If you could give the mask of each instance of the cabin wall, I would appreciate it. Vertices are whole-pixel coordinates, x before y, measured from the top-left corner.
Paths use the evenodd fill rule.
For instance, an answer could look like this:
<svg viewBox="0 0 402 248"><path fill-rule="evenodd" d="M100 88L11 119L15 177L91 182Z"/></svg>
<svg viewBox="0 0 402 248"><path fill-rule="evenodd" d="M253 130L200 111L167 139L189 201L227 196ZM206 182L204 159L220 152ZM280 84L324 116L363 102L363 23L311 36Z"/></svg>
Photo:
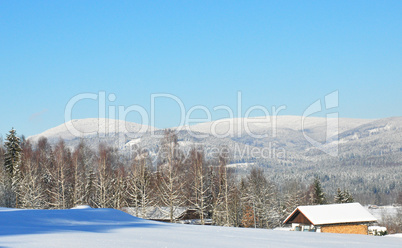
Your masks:
<svg viewBox="0 0 402 248"><path fill-rule="evenodd" d="M340 224L338 225L333 225L321 226L321 232L331 233L335 233L354 234L362 234L367 235L368 233L368 229L367 225L361 224Z"/></svg>
<svg viewBox="0 0 402 248"><path fill-rule="evenodd" d="M291 221L293 223L297 223L309 225L313 224L303 215L303 214L299 212L300 213L297 213Z"/></svg>

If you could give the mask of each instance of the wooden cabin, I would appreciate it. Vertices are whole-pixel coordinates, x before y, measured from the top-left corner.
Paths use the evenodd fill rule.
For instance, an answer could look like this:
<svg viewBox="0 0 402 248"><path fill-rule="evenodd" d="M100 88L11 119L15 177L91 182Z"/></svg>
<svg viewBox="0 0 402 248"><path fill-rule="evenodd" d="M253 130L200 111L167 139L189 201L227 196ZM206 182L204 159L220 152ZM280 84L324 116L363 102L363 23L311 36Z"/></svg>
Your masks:
<svg viewBox="0 0 402 248"><path fill-rule="evenodd" d="M309 206L299 206L288 216L284 222L284 224L292 224L292 231L306 231L319 232L336 233L359 234L368 234L368 226L373 223L377 222L377 219L372 215L362 206L358 203L345 203L343 204L313 205Z"/></svg>

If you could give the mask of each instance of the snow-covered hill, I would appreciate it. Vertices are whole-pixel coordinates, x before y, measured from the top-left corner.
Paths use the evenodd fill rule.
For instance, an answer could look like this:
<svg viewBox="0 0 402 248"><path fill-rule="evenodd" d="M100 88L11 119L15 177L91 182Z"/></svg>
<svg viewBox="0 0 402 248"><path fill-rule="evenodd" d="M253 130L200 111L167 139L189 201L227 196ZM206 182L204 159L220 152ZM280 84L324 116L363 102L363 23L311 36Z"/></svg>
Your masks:
<svg viewBox="0 0 402 248"><path fill-rule="evenodd" d="M189 126L177 127L180 147L188 150L194 146L201 146L209 150L225 146L232 150L232 163L253 163L257 161L259 165L285 165L320 163L325 160L330 164L339 163L343 164L398 165L402 160L402 117L394 117L375 120L339 118L337 123L320 117L278 116L274 118L248 118L226 119ZM40 134L29 137L29 141L36 142L41 137L46 137L50 144L55 144L59 139L63 139L68 147L73 149L83 139L90 148L96 149L100 142L119 148L124 154L132 151L132 147L136 146L148 149L155 155L160 139L163 135L163 131L155 128L121 120L101 119L82 119L71 121L48 130ZM322 147L333 147L339 140L338 160L334 160L311 143L311 139L319 143L325 143ZM251 155L252 149L263 150L270 156L259 157ZM331 124L338 124L338 130L327 128L327 120ZM280 157L278 151L284 151L285 156ZM258 138L254 135L266 135Z"/></svg>
<svg viewBox="0 0 402 248"><path fill-rule="evenodd" d="M272 129L277 129L276 132L283 132L283 130L304 131L310 134L320 133L326 130L326 118L318 117L307 117L303 119L301 116L278 116L274 118L255 117L249 118L219 119L215 121L202 123L190 126L176 127L172 129L182 130L214 135L215 134L220 135L229 133L235 136L242 136L248 133L257 134L272 133ZM60 138L64 140L70 140L78 138L84 138L88 136L106 136L115 135L120 133L127 134L148 132L152 130L157 130L157 128L121 120L109 119L87 118L89 119L75 119L45 131L45 132L29 137L31 141L35 142L41 137L45 137L51 140L56 140ZM339 118L339 133L351 130L361 125L369 123L373 121L368 119L359 119Z"/></svg>
<svg viewBox="0 0 402 248"><path fill-rule="evenodd" d="M195 144L214 145L231 142L262 146L272 143L291 151L307 151L311 146L306 137L322 142L338 133L342 144L366 137L387 132L392 138L393 132L402 129L402 118L390 118L378 120L359 119L339 118L338 129L327 129L327 119L319 117L283 116L265 118L261 117L225 119L188 126L176 127L172 129L181 130L182 140L181 145L190 146ZM151 146L157 144L160 136L141 140L141 136L149 136L151 130L157 130L156 128L122 120L89 118L74 120L65 123L39 134L29 137L30 142L37 142L40 137L46 137L51 144L55 144L60 139L66 141L68 146L72 147L81 139L91 142L97 143L98 139L102 139L108 143L115 141L115 137L122 137L117 145L123 149L129 145L138 144L145 146ZM141 141L147 141L149 144L141 144ZM255 135L265 135L265 137L256 137Z"/></svg>
<svg viewBox="0 0 402 248"><path fill-rule="evenodd" d="M141 134L152 130L150 126L143 125L131 122L127 122L122 120L94 118L89 118L87 119L75 119L45 131L45 132L29 137L32 142L36 142L40 137L45 137L51 142L57 142L58 139L62 139L66 141L82 138L95 137L99 137L116 136L120 134L126 135L135 134Z"/></svg>
<svg viewBox="0 0 402 248"><path fill-rule="evenodd" d="M400 247L402 240L396 236L388 237L342 234L315 233L301 232L278 231L262 229L221 227L211 226L198 226L163 223L141 219L113 209L99 209L83 208L64 210L20 210L1 208L0 213L0 247L26 247L33 248L38 247L42 248L47 247L95 247L99 248L106 247L176 247L277 247L357 247L367 248L390 247Z"/></svg>
<svg viewBox="0 0 402 248"><path fill-rule="evenodd" d="M288 130L300 131L304 130L310 133L325 132L326 128L327 119L320 117L308 117L304 118L301 116L277 116L275 117L260 117L244 118L224 119L198 124L188 127L190 130L198 132L213 134L213 133L222 134L228 133L232 127L233 133L237 136L246 134L248 132L255 134L261 134L269 132L272 132L272 129L278 129L275 131ZM340 133L370 122L374 120L366 119L361 119L339 118L339 131Z"/></svg>

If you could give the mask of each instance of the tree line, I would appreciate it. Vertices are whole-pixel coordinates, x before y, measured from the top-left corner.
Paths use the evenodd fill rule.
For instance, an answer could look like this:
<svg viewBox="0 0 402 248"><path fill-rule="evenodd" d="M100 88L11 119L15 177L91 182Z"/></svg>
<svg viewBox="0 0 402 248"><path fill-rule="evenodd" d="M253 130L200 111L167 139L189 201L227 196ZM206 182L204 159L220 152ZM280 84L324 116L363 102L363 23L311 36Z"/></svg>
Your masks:
<svg viewBox="0 0 402 248"><path fill-rule="evenodd" d="M202 224L209 219L215 225L269 228L280 226L282 222L298 205L317 204L325 204L329 202L326 198L319 179L315 178L311 185L304 185L296 181L285 182L286 187L282 189L268 179L262 168L253 167L246 176L240 177L227 165L230 161L229 153L224 149L214 158L206 158L202 147L193 147L189 154L185 155L179 146L177 135L172 130L166 130L160 141L156 165L152 161L148 151L139 149L130 157L121 155L115 148L100 144L97 150L92 150L82 141L73 149L69 149L61 139L53 148L45 138L41 138L34 144L24 138L19 138L13 128L7 136L5 143L0 146L0 161L3 165L0 170L0 205L5 207L39 209L65 209L80 205L88 205L95 208L110 208L121 209L125 207L135 207L138 217L145 217L146 208L153 206L167 207L170 220L174 222L174 211L180 207L188 207L197 210ZM353 202L353 198L348 191L339 189L334 200L339 203Z"/></svg>

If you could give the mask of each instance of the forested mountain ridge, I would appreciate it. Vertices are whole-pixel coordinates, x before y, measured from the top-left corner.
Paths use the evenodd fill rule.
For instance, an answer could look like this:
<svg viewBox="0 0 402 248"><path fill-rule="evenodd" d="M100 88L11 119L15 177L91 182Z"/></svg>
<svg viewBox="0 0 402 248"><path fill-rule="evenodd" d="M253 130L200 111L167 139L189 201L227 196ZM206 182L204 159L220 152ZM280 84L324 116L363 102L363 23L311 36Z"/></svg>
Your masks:
<svg viewBox="0 0 402 248"><path fill-rule="evenodd" d="M375 203L391 203L402 189L402 117L394 117L374 120L339 118L338 132L326 128L327 122L325 118L315 117L307 117L303 121L301 116L277 116L276 120L261 118L235 119L225 119L212 122L202 123L187 127L176 127L180 149L189 152L192 147L199 147L204 150L206 156L213 156L214 149L228 148L230 152L230 159L231 167L237 168L238 175L244 175L252 165L264 168L269 178L273 181L285 187L287 181L296 181L307 184L315 176L322 178L324 187L333 193L338 186L348 188L364 202L372 202L372 195L376 195ZM71 135L64 124L34 136L27 138L34 143L41 137L46 137L50 144L54 145L62 138L65 142L67 147L74 149L82 140L91 148L96 149L102 143L116 147L122 154L131 156L139 147L148 151L151 157L156 161L160 139L163 135L163 131L151 127L129 122L110 120L101 120L106 126L99 125L98 119L72 120L76 129L84 130L88 133L78 137ZM331 156L312 145L305 136L322 143L326 140L338 141L338 156ZM331 142L322 146L332 145ZM266 136L262 138L255 135Z"/></svg>

